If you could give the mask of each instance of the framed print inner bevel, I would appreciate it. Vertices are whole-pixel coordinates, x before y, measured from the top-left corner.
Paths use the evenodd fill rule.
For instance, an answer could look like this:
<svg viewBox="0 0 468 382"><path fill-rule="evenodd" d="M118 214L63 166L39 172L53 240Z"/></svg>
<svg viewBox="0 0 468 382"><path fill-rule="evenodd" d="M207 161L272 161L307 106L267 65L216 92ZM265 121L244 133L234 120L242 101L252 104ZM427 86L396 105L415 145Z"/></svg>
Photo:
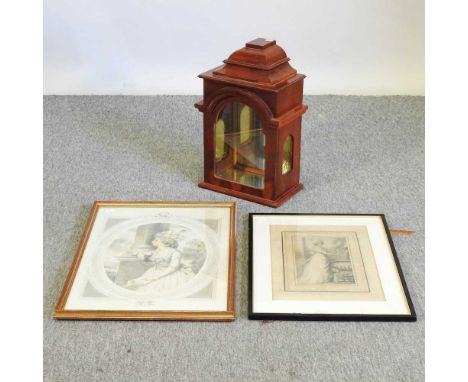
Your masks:
<svg viewBox="0 0 468 382"><path fill-rule="evenodd" d="M250 214L249 225L250 242L249 293L249 319L338 320L401 320L414 321L416 316L385 220L383 215L279 214Z"/></svg>
<svg viewBox="0 0 468 382"><path fill-rule="evenodd" d="M55 319L140 320L200 320L229 321L235 319L235 253L236 217L235 203L199 202L98 202L94 203L87 225L54 313Z"/></svg>

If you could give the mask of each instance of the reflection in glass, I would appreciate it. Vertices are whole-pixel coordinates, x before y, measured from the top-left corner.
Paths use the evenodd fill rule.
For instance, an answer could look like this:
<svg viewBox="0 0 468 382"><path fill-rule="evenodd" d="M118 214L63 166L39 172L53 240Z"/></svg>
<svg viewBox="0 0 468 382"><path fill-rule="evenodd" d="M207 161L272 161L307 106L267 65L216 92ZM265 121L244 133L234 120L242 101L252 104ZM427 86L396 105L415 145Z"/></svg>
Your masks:
<svg viewBox="0 0 468 382"><path fill-rule="evenodd" d="M222 118L217 120L216 125L215 132L216 138L215 156L216 162L225 158L227 154L227 148L225 142L225 124Z"/></svg>
<svg viewBox="0 0 468 382"><path fill-rule="evenodd" d="M215 140L216 147L215 158L215 176L222 179L261 189L264 189L265 163L264 153L265 149L265 137L262 128L261 121L259 117L252 108L247 105L239 103L230 103L225 106L220 114L215 126L216 135Z"/></svg>
<svg viewBox="0 0 468 382"><path fill-rule="evenodd" d="M293 144L293 140L291 135L288 135L283 145L283 153L282 170L282 174L284 175L289 173L292 169L292 160Z"/></svg>

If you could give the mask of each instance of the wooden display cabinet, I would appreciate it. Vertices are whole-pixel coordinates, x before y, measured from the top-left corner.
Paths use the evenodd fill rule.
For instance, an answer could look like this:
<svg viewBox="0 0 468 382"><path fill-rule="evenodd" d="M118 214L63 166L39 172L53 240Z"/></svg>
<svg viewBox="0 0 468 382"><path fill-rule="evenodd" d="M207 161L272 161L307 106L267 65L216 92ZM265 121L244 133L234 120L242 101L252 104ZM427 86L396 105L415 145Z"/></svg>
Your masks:
<svg viewBox="0 0 468 382"><path fill-rule="evenodd" d="M204 139L204 181L198 185L204 188L273 207L278 207L304 187L300 182L300 161L301 119L307 108L303 103L303 82L305 77L290 66L289 59L283 49L273 41L257 38L233 53L225 60L223 65L198 75L204 80L204 99L194 105L203 113Z"/></svg>

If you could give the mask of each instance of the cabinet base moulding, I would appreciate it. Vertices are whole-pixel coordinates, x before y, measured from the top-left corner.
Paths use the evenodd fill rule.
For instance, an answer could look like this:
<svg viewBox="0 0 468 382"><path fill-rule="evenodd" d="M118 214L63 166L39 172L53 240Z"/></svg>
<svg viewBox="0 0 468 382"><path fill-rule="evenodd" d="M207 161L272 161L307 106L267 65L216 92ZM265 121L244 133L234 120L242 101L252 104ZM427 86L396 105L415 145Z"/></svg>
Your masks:
<svg viewBox="0 0 468 382"><path fill-rule="evenodd" d="M303 184L299 183L294 186L278 197L277 199L273 200L249 194L215 185L205 182L199 183L199 187L221 193L232 196L249 201L257 203L271 207L276 208L283 204L290 198L298 192L304 188Z"/></svg>

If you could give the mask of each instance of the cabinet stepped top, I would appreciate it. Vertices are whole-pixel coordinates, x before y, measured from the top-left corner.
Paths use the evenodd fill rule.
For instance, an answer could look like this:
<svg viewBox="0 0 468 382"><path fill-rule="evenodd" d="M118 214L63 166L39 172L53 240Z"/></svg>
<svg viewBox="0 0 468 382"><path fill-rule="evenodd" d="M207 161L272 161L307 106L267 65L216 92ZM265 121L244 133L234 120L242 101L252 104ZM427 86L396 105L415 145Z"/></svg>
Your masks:
<svg viewBox="0 0 468 382"><path fill-rule="evenodd" d="M277 45L275 40L270 41L263 38L258 38L249 42L242 48L232 53L228 58L223 61L225 64L199 75L203 79L219 81L232 84L274 91L305 77L303 74L298 74L296 70L288 63L289 59L283 49Z"/></svg>

